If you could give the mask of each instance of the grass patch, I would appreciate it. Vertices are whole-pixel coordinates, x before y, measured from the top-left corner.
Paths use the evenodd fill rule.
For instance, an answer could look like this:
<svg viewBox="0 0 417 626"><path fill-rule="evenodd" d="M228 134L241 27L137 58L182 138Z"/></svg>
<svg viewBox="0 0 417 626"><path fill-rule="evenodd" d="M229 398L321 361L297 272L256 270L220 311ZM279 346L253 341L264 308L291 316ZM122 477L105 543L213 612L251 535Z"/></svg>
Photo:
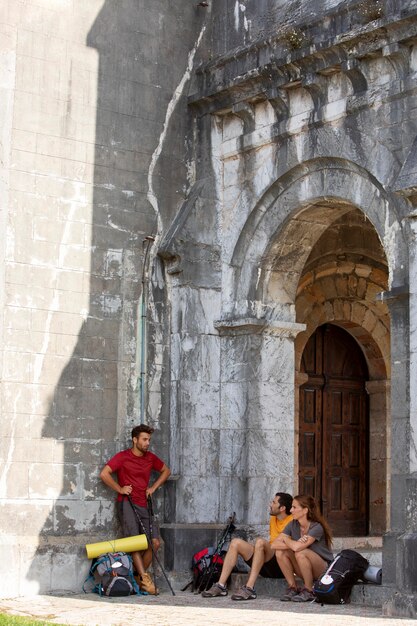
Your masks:
<svg viewBox="0 0 417 626"><path fill-rule="evenodd" d="M11 615L0 613L0 626L51 626L51 622L44 621L40 620L36 620L31 618Z"/></svg>

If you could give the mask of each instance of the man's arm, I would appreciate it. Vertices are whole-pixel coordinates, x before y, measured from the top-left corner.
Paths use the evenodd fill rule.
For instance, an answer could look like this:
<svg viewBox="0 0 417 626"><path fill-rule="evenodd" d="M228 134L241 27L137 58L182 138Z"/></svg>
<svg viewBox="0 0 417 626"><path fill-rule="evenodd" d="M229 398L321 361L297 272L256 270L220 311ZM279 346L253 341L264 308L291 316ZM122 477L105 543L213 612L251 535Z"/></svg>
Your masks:
<svg viewBox="0 0 417 626"><path fill-rule="evenodd" d="M280 535L272 541L270 545L273 550L285 550L289 549L282 538L285 535L281 532Z"/></svg>
<svg viewBox="0 0 417 626"><path fill-rule="evenodd" d="M314 537L307 535L302 536L299 540L294 540L288 535L282 532L271 544L271 548L274 550L291 550L297 552L307 548L315 541Z"/></svg>
<svg viewBox="0 0 417 626"><path fill-rule="evenodd" d="M169 468L164 464L160 472L160 474L156 481L154 482L152 486L147 488L146 493L146 497L148 497L152 495L163 483L165 483L171 474L171 472Z"/></svg>
<svg viewBox="0 0 417 626"><path fill-rule="evenodd" d="M300 539L296 540L291 539L288 535L284 534L282 536L282 540L285 545L287 549L292 549L295 553L306 549L316 541L315 537L308 535L303 535Z"/></svg>
<svg viewBox="0 0 417 626"><path fill-rule="evenodd" d="M101 480L109 487L115 491L120 494L126 495L130 495L132 491L132 485L128 485L121 487L118 482L113 479L112 475L113 471L109 465L106 465L102 470L100 474Z"/></svg>

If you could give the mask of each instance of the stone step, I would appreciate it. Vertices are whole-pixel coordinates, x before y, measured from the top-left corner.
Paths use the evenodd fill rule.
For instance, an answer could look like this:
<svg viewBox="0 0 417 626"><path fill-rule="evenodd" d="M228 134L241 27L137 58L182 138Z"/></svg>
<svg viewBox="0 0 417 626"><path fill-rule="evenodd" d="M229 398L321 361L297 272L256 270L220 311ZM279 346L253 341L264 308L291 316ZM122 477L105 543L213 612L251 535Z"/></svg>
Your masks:
<svg viewBox="0 0 417 626"><path fill-rule="evenodd" d="M369 537L336 537L333 541L333 552L335 555L343 549L350 549L355 550L365 557L372 566L382 567L382 545L383 541L381 536Z"/></svg>
<svg viewBox="0 0 417 626"><path fill-rule="evenodd" d="M354 585L351 596L351 603L365 606L382 607L383 603L390 599L394 592L391 587L369 583L367 584L360 583ZM276 597L278 600L285 591L287 585L285 579L278 579L264 578L259 576L256 582L256 591L259 596ZM248 574L234 573L231 577L229 589L229 595L246 583Z"/></svg>
<svg viewBox="0 0 417 626"><path fill-rule="evenodd" d="M335 555L343 549L350 549L355 550L361 554L369 561L370 565L377 567L382 567L382 537L335 537L333 543L333 553ZM393 594L393 590L387 586L370 583L359 583L353 586L351 598L351 603L369 606L381 607ZM273 579L263 578L260 576L257 581L256 586L256 590L259 595L264 595L274 597L279 597L284 591L286 587L286 582L282 579ZM231 576L230 586L231 592L241 587L246 581L249 575L242 573L236 573Z"/></svg>
<svg viewBox="0 0 417 626"><path fill-rule="evenodd" d="M382 537L335 537L333 543L333 550L334 556L343 549L352 549L357 551L369 560L370 565L377 567L382 567ZM354 586L351 597L351 603L366 606L380 607L393 596L393 589L389 586L370 583L365 584L359 583ZM282 579L270 579L259 576L256 585L257 595L278 598L282 595L286 587L286 582ZM191 578L191 571L173 571L167 572L175 590L179 591ZM232 593L246 583L248 575L244 573L233 573L231 577L229 593ZM161 587L165 584L161 576Z"/></svg>

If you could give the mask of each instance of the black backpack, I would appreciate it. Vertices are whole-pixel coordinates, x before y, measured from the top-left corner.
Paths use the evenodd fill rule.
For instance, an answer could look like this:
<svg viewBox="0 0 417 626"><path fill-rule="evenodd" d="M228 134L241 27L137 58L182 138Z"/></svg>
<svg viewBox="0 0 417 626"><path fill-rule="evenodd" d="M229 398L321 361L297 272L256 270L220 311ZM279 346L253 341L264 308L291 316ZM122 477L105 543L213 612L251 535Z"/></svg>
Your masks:
<svg viewBox="0 0 417 626"><path fill-rule="evenodd" d="M346 604L350 602L350 598L353 585L362 577L369 565L368 560L354 550L345 549L340 552L331 563L326 571L314 584L313 591L316 597L316 601L325 604Z"/></svg>
<svg viewBox="0 0 417 626"><path fill-rule="evenodd" d="M101 596L117 597L128 596L134 593L140 594L141 593L133 575L133 563L130 555L122 552L104 554L93 560L87 577L83 585L84 592L87 593L85 586L88 581L93 581L94 585L92 591L97 593Z"/></svg>

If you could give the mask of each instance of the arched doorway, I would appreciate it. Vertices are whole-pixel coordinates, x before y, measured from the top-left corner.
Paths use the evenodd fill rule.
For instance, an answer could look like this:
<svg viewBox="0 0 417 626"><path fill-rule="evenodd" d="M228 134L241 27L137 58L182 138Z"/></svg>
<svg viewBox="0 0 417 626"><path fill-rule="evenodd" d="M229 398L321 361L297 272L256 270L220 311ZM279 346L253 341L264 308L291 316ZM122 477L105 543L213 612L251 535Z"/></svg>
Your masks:
<svg viewBox="0 0 417 626"><path fill-rule="evenodd" d="M313 495L320 503L322 509L336 536L362 536L368 533L368 452L369 412L365 385L368 378L368 371L365 359L357 343L344 329L332 324L324 324L315 331L307 343L302 356L301 371L308 375L308 380L300 389L299 456L299 492Z"/></svg>

